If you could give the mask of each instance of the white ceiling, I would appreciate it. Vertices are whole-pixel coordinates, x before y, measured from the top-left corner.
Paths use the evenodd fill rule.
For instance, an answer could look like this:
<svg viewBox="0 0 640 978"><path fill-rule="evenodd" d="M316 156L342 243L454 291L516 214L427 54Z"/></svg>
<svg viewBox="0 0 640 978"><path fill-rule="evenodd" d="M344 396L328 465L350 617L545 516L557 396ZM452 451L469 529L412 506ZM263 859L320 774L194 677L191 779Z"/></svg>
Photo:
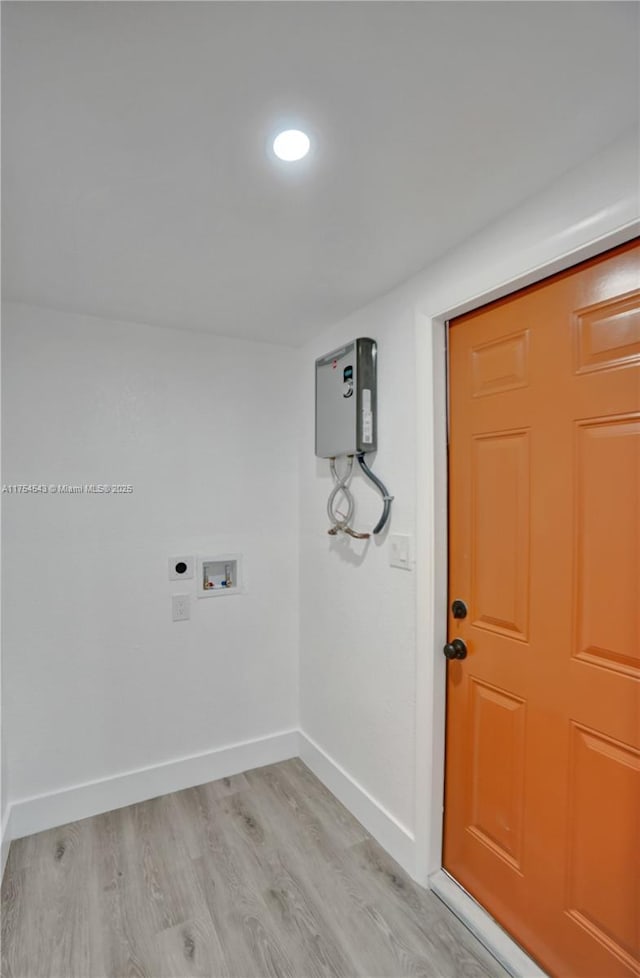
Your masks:
<svg viewBox="0 0 640 978"><path fill-rule="evenodd" d="M2 4L3 72L4 295L8 298L109 317L296 344L385 291L638 123L638 5L634 3L366 3L6 2ZM286 124L306 128L313 140L312 154L301 164L280 164L265 152L269 137Z"/></svg>

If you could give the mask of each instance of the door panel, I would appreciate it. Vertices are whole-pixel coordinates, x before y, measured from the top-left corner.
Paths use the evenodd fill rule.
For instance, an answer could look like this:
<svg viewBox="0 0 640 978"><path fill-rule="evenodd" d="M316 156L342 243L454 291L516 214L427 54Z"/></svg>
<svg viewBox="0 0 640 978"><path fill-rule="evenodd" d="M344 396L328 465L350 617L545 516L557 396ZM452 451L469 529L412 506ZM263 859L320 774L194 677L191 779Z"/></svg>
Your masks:
<svg viewBox="0 0 640 978"><path fill-rule="evenodd" d="M629 887L617 887L617 881L630 875L629 854L638 848L638 826L632 816L637 803L640 775L640 753L579 725L573 724L570 775L570 792L572 803L572 816L569 822L567 853L567 909L576 922L594 933L600 941L622 957L633 958L638 946L638 874L629 881L635 890L630 900ZM605 795L612 812L622 814L614 823L601 817L601 794Z"/></svg>
<svg viewBox="0 0 640 978"><path fill-rule="evenodd" d="M474 547L471 576L471 603L475 613L474 625L496 633L526 640L528 628L529 558L529 474L530 458L529 431L484 434L473 438L472 485L472 522L471 531Z"/></svg>
<svg viewBox="0 0 640 978"><path fill-rule="evenodd" d="M637 605L640 568L638 564L638 546L632 532L638 515L633 512L634 494L627 491L637 478L638 460L640 456L640 421L631 417L598 419L578 423L576 427L576 568L577 638L575 653L577 658L640 677L640 653L637 620L627 611ZM601 568L616 566L616 573L604 577Z"/></svg>
<svg viewBox="0 0 640 978"><path fill-rule="evenodd" d="M551 974L568 978L626 978L640 974L640 770L640 247L636 241L452 322L450 332L450 600L461 597L470 609L466 619L449 619L449 640L464 638L469 657L448 664L446 792L444 865Z"/></svg>
<svg viewBox="0 0 640 978"><path fill-rule="evenodd" d="M471 762L472 803L469 830L514 868L520 869L524 800L524 784L522 776L524 756L525 704L521 699L477 680L471 680L471 700L473 743Z"/></svg>

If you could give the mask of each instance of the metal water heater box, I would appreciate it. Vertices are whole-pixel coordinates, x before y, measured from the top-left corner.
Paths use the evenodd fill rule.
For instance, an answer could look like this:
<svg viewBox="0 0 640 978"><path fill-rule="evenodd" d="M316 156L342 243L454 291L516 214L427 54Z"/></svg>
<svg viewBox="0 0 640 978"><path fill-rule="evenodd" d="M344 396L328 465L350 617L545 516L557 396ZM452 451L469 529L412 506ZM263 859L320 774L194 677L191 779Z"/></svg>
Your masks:
<svg viewBox="0 0 640 978"><path fill-rule="evenodd" d="M377 421L376 342L369 338L359 338L316 360L316 420L315 453L317 457L328 458L375 451L377 447Z"/></svg>

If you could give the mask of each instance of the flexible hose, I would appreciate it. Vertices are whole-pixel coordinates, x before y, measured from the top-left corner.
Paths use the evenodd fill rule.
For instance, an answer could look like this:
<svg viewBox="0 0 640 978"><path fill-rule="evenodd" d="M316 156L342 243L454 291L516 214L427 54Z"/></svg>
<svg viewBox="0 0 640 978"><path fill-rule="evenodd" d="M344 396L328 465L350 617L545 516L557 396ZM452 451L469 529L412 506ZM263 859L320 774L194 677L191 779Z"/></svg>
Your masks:
<svg viewBox="0 0 640 978"><path fill-rule="evenodd" d="M368 539L370 534L356 531L349 524L353 515L355 503L348 485L353 469L353 456L348 456L347 466L343 476L338 475L335 458L330 458L330 468L335 484L327 503L327 512L332 525L328 531L328 535L337 535L341 531L356 539ZM336 498L341 491L347 502L347 511L346 515L339 513L336 507Z"/></svg>
<svg viewBox="0 0 640 978"><path fill-rule="evenodd" d="M327 502L327 514L334 528L328 532L333 533L343 530L349 525L354 509L354 499L347 485L353 471L353 456L349 456L346 469L342 477L337 474L335 457L330 459L330 469L335 483ZM347 514L344 516L336 511L335 506L337 497L341 492L347 503Z"/></svg>
<svg viewBox="0 0 640 978"><path fill-rule="evenodd" d="M390 516L391 506L394 497L389 494L387 489L383 482L377 477L367 464L363 452L357 454L358 461L366 477L377 487L381 494L383 499L383 512L378 522L372 531L374 535L379 534L386 524Z"/></svg>

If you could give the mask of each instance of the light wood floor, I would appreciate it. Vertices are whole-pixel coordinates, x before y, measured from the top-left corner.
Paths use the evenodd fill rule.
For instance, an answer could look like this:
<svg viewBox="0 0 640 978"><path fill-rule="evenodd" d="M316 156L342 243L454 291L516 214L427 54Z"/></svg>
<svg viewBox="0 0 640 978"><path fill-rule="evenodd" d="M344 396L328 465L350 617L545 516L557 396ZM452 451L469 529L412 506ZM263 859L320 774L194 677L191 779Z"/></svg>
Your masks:
<svg viewBox="0 0 640 978"><path fill-rule="evenodd" d="M13 842L2 887L2 977L9 978L332 978L338 976L377 976L381 978L507 978L506 973L434 895L417 887L298 759L162 797Z"/></svg>

